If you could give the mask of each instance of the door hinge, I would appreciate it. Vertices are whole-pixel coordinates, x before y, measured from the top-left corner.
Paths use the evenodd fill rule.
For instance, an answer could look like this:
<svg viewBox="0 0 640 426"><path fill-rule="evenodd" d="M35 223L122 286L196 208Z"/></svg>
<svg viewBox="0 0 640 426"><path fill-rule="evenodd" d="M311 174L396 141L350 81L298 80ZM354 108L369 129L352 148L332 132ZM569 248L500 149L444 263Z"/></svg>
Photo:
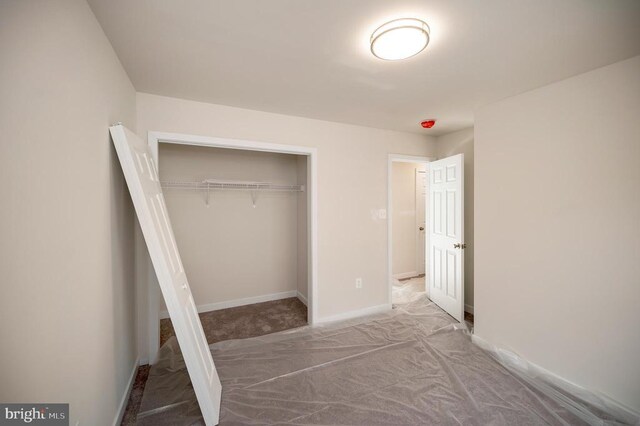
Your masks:
<svg viewBox="0 0 640 426"><path fill-rule="evenodd" d="M465 249L467 245L465 244L467 243L455 243L454 245L454 249L455 248Z"/></svg>

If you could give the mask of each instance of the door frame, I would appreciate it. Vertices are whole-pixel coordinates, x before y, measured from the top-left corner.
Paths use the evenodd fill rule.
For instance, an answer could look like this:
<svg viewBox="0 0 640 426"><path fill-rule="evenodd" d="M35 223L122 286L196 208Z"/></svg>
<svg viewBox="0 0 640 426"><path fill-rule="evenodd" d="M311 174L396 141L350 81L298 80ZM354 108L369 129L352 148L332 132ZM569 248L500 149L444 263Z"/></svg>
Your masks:
<svg viewBox="0 0 640 426"><path fill-rule="evenodd" d="M271 143L246 140L162 132L148 131L148 144L150 148L158 169L160 168L159 153L159 143L165 143L255 151L300 155L307 156L307 215L308 251L307 255L308 269L307 285L308 315L307 321L311 325L317 323L317 291L318 249L318 226L317 149L313 147ZM150 259L147 266L148 272L147 288L149 361L150 365L155 362L160 344L160 291Z"/></svg>
<svg viewBox="0 0 640 426"><path fill-rule="evenodd" d="M387 247L387 274L388 302L390 306L392 303L393 279L392 261L393 259L393 242L392 238L393 234L392 229L393 212L392 205L392 171L393 163L397 162L414 163L422 163L428 165L430 162L435 160L435 157L418 156L399 154L388 154L387 175L387 226L388 234L387 238L388 242ZM428 260L428 238L425 237L425 256ZM425 282L426 290L428 293L428 280L425 274ZM429 265L426 259L425 269Z"/></svg>

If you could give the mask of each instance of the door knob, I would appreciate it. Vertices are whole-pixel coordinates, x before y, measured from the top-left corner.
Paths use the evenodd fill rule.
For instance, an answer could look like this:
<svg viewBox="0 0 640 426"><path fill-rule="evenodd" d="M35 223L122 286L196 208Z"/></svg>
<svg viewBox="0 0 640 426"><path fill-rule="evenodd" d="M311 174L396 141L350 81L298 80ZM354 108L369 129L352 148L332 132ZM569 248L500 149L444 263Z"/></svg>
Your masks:
<svg viewBox="0 0 640 426"><path fill-rule="evenodd" d="M420 231L424 231L425 228L421 226L419 228Z"/></svg>

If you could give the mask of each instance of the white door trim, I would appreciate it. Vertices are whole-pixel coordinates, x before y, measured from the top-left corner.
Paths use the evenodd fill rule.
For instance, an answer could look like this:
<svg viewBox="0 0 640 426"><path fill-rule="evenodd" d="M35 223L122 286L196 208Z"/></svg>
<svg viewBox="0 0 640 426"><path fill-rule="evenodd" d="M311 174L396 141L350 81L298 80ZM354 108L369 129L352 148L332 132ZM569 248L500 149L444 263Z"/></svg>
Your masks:
<svg viewBox="0 0 640 426"><path fill-rule="evenodd" d="M392 220L393 216L392 205L392 167L394 162L422 163L427 164L436 159L433 157L418 156L399 154L388 154L387 177L387 228L388 232L387 257L387 276L388 298L388 304L391 305L392 303L393 269L392 271L392 253L393 249L392 244ZM426 287L428 292L427 278L425 276ZM425 256L428 252L428 247L425 247Z"/></svg>
<svg viewBox="0 0 640 426"><path fill-rule="evenodd" d="M310 325L317 323L317 251L318 231L317 148L304 146L270 143L246 140L152 131L148 133L148 144L159 169L160 163L158 156L159 143L167 143L267 152L301 155L307 156L307 191L308 213L307 221L308 245L308 321ZM160 313L159 300L160 294L158 284L154 274L150 273L148 283L149 301L148 299L149 315L148 333L149 339L149 363L155 362L159 346L159 329ZM153 273L153 268L149 269Z"/></svg>

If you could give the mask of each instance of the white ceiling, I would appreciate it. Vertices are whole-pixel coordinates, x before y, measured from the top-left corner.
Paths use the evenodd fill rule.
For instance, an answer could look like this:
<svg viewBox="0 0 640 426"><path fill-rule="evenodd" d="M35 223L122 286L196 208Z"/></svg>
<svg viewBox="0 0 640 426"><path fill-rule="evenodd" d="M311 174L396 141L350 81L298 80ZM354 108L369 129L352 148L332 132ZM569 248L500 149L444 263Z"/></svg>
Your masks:
<svg viewBox="0 0 640 426"><path fill-rule="evenodd" d="M640 0L439 0L435 1L341 0L88 0L138 91L264 111L434 135L445 133L472 125L474 109L485 104L605 65L640 54ZM369 53L368 38L374 29L386 21L400 17L419 17L431 26L431 43L420 55L404 61L388 62L379 60ZM425 118L437 118L437 125L431 130L423 130L418 123Z"/></svg>

